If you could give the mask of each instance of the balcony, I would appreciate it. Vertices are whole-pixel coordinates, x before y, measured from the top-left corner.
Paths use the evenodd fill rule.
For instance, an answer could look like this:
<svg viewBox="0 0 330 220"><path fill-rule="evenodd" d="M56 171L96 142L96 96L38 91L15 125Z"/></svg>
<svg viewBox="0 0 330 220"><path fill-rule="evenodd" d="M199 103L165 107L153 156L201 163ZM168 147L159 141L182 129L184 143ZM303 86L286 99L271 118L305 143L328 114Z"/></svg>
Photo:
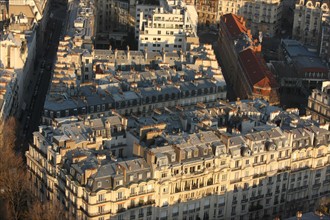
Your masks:
<svg viewBox="0 0 330 220"><path fill-rule="evenodd" d="M313 185L313 188L319 188L321 185L321 183L317 183Z"/></svg>
<svg viewBox="0 0 330 220"><path fill-rule="evenodd" d="M232 171L241 170L242 168L242 166L238 166L236 167L235 167L231 169Z"/></svg>
<svg viewBox="0 0 330 220"><path fill-rule="evenodd" d="M242 178L237 178L239 179L231 180L230 183L231 184L237 183L242 181Z"/></svg>
<svg viewBox="0 0 330 220"><path fill-rule="evenodd" d="M152 214L152 212L151 211L147 211L147 216L153 215Z"/></svg>
<svg viewBox="0 0 330 220"><path fill-rule="evenodd" d="M267 192L266 197L270 197L274 194L272 193L268 193Z"/></svg>
<svg viewBox="0 0 330 220"><path fill-rule="evenodd" d="M263 206L259 204L258 204L254 206L250 206L249 211L251 212L263 209Z"/></svg>
<svg viewBox="0 0 330 220"><path fill-rule="evenodd" d="M267 174L265 171L264 173L255 174L254 173L253 178L258 178L266 176Z"/></svg>
<svg viewBox="0 0 330 220"><path fill-rule="evenodd" d="M116 202L117 201L119 201L126 200L126 196L122 196L124 197L117 198Z"/></svg>
<svg viewBox="0 0 330 220"><path fill-rule="evenodd" d="M243 199L242 198L241 203L245 203L248 202L248 199Z"/></svg>
<svg viewBox="0 0 330 220"><path fill-rule="evenodd" d="M319 197L319 195L317 194L313 195L312 194L312 199Z"/></svg>
<svg viewBox="0 0 330 220"><path fill-rule="evenodd" d="M126 208L122 208L118 209L117 213L121 213L126 211Z"/></svg>
<svg viewBox="0 0 330 220"><path fill-rule="evenodd" d="M138 217L139 215L139 218L141 218L145 215L143 213L139 213Z"/></svg>

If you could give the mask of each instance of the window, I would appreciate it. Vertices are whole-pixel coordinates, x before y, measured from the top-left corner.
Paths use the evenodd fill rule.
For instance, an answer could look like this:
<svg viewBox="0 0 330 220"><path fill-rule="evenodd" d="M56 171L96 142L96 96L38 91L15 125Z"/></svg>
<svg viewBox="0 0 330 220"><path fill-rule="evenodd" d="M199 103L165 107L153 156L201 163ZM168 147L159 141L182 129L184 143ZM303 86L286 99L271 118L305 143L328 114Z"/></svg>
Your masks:
<svg viewBox="0 0 330 220"><path fill-rule="evenodd" d="M120 199L124 198L123 197L123 193L122 192L118 192L117 194L117 198Z"/></svg>
<svg viewBox="0 0 330 220"><path fill-rule="evenodd" d="M249 165L249 160L246 160L246 165Z"/></svg>
<svg viewBox="0 0 330 220"><path fill-rule="evenodd" d="M104 206L99 206L98 208L98 212L101 213L105 212L104 211Z"/></svg>
<svg viewBox="0 0 330 220"><path fill-rule="evenodd" d="M104 194L100 194L99 196L98 194L98 201L100 202L105 201L105 197Z"/></svg>

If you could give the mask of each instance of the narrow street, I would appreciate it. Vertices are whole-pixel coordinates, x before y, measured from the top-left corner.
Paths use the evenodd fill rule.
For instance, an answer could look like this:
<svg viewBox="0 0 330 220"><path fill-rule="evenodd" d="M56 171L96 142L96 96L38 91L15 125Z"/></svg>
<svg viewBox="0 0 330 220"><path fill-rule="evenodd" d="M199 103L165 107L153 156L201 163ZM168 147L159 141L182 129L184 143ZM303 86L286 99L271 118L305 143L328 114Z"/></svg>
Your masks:
<svg viewBox="0 0 330 220"><path fill-rule="evenodd" d="M24 90L25 97L23 97L26 103L28 103L26 109L22 114L21 121L21 132L20 136L22 141L20 147L23 152L28 149L28 142L32 137L32 133L37 130L40 123L43 107L49 85L51 77L53 66L56 58L56 54L58 45L62 30L62 26L66 17L66 5L52 4L49 9L52 14L49 19L47 25L44 38L44 47L41 56L36 58L36 62L35 71L31 75L27 77L30 81L26 88ZM37 45L38 48L38 42Z"/></svg>
<svg viewBox="0 0 330 220"><path fill-rule="evenodd" d="M230 101L236 101L236 95L234 90L230 84L227 82L229 82L227 79L227 74L229 74L223 66L220 57L219 49L220 51L220 49L218 45L218 31L216 30L212 30L205 28L203 30L198 33L199 39L200 39L200 43L207 44L211 44L214 50L214 52L215 54L220 67L221 67L223 75L226 81L227 85L227 99Z"/></svg>

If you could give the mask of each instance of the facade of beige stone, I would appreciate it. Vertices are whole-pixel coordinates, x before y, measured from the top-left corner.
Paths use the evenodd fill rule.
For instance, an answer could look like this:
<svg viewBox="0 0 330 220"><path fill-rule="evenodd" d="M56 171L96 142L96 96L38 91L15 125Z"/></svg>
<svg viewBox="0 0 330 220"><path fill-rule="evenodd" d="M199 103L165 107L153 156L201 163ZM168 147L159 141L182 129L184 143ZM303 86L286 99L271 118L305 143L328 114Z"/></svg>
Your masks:
<svg viewBox="0 0 330 220"><path fill-rule="evenodd" d="M31 179L31 186L36 194L45 199L59 199L68 210L68 217L75 219L234 219L271 219L275 216L292 216L299 210L307 211L313 209L319 198L330 193L330 171L327 167L330 161L330 153L329 144L330 132L312 125L299 128L284 129L272 127L243 135L232 135L215 131L201 131L197 133L165 134L161 135L167 142L163 144L145 146L160 135L155 135L155 130L138 134L124 133L118 130L120 120L115 116L110 119L85 120L85 122L60 120L51 127L44 126L34 133L34 142L26 153ZM121 146L125 149L121 158L117 153L111 153L112 149ZM139 141L139 135L143 135L143 141ZM134 157L129 153L133 152Z"/></svg>
<svg viewBox="0 0 330 220"><path fill-rule="evenodd" d="M292 36L304 44L318 49L321 34L322 30L321 29L321 25L325 18L329 16L329 6L327 1L321 2L323 1L305 1L301 0L295 5L294 16L294 20L292 32Z"/></svg>

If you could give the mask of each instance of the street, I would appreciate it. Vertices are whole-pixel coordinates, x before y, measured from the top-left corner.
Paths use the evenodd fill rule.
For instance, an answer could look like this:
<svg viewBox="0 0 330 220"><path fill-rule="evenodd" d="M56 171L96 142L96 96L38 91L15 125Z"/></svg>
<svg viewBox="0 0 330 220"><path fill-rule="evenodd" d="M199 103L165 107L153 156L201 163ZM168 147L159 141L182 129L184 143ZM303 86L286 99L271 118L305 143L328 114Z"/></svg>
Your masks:
<svg viewBox="0 0 330 220"><path fill-rule="evenodd" d="M227 79L227 74L226 70L222 64L219 51L220 49L218 45L218 30L216 30L213 28L203 28L203 30L199 31L198 35L200 40L200 43L207 44L211 44L214 50L214 52L215 54L220 67L221 67L223 75L226 81L227 85L227 99L230 101L236 101L236 97L237 97L233 88L229 83L229 82Z"/></svg>
<svg viewBox="0 0 330 220"><path fill-rule="evenodd" d="M52 14L49 19L47 25L44 38L44 46L43 51L40 57L36 57L37 60L34 73L26 78L31 80L28 85L24 91L25 97L23 97L26 103L28 103L25 111L23 112L20 124L21 124L21 135L20 133L21 141L20 145L21 147L20 151L24 151L28 149L28 142L32 137L32 133L37 130L38 126L40 125L40 121L47 92L50 80L54 62L55 62L57 49L59 41L61 35L62 27L63 23L66 18L66 5L52 4L49 9Z"/></svg>

